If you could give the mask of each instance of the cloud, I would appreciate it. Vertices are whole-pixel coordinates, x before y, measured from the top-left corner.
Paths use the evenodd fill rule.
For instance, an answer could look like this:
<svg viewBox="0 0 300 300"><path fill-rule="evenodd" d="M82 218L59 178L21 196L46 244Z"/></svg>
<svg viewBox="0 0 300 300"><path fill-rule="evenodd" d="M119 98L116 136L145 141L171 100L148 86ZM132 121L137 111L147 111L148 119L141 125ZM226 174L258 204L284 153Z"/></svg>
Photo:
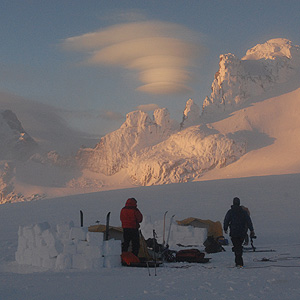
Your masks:
<svg viewBox="0 0 300 300"><path fill-rule="evenodd" d="M103 119L117 121L121 120L125 120L125 116L122 114L117 112L109 111L106 111L102 112L97 116Z"/></svg>
<svg viewBox="0 0 300 300"><path fill-rule="evenodd" d="M143 105L140 105L135 108L138 110L140 110L146 112L150 111L154 111L154 110L159 108L160 107L156 104L147 104Z"/></svg>
<svg viewBox="0 0 300 300"><path fill-rule="evenodd" d="M75 110L65 109L61 111L64 115L66 117L70 118L70 117L78 119L85 119L83 120L90 119L101 119L110 120L114 121L125 120L126 117L122 114L118 112L102 110Z"/></svg>
<svg viewBox="0 0 300 300"><path fill-rule="evenodd" d="M198 39L196 34L187 28L178 24L156 21L136 22L111 26L102 30L66 39L63 43L64 49L74 51L82 51L88 54L86 63L90 65L106 65L117 66L132 70L137 71L139 80L143 83L137 90L148 93L155 94L162 94L185 93L190 90L188 85L194 75L189 71L195 64L195 59L202 53L202 47L194 42Z"/></svg>
<svg viewBox="0 0 300 300"><path fill-rule="evenodd" d="M146 13L146 11L141 9L135 9L125 10L127 11L116 9L111 9L113 10L108 10L106 11L106 15L101 14L100 18L102 21L106 21L110 22L114 21L114 23L119 22L128 22L145 21L147 20Z"/></svg>
<svg viewBox="0 0 300 300"><path fill-rule="evenodd" d="M96 142L88 134L80 130L71 127L66 120L65 117L64 111L53 106L41 103L28 99L0 91L0 109L10 109L16 114L24 129L27 133L37 141L42 150L48 151L51 150L56 150L61 154L65 154L76 153L82 144L93 146Z"/></svg>

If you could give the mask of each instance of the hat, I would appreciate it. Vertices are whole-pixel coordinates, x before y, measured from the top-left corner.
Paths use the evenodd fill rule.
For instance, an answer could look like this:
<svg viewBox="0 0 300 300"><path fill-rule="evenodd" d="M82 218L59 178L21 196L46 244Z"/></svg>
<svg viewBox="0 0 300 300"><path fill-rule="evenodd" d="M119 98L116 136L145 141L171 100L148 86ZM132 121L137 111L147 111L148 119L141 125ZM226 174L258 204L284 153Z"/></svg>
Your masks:
<svg viewBox="0 0 300 300"><path fill-rule="evenodd" d="M129 198L126 202L125 206L136 207L137 206L137 202L135 198Z"/></svg>
<svg viewBox="0 0 300 300"><path fill-rule="evenodd" d="M236 196L233 200L233 205L239 206L240 204L240 199L237 197Z"/></svg>

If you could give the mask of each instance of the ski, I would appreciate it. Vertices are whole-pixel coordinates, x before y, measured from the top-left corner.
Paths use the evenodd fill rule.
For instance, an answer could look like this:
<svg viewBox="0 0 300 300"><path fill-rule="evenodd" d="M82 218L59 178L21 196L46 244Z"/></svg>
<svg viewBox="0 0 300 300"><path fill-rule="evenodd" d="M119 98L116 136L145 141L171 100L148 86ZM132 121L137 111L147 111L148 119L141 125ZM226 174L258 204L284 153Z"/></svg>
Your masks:
<svg viewBox="0 0 300 300"><path fill-rule="evenodd" d="M164 214L163 225L163 243L162 244L164 249L165 245L165 226L166 216L168 212L167 210Z"/></svg>
<svg viewBox="0 0 300 300"><path fill-rule="evenodd" d="M248 253L254 253L258 252L256 253L269 252L276 252L276 250L271 249L267 249L263 250L265 249L257 250L258 249L253 250L252 248L250 249L243 249L243 252Z"/></svg>
<svg viewBox="0 0 300 300"><path fill-rule="evenodd" d="M276 252L275 250L271 249L262 249L256 250L258 249L254 246L253 242L253 238L251 238L251 247L243 247L243 251L246 252Z"/></svg>
<svg viewBox="0 0 300 300"><path fill-rule="evenodd" d="M109 228L110 214L112 212L108 212L107 216L106 217L106 225L105 238L106 242L109 238Z"/></svg>
<svg viewBox="0 0 300 300"><path fill-rule="evenodd" d="M154 260L155 270L154 275L157 276L156 267L156 261L157 263L156 256L156 240L157 236L155 231L153 228L153 248Z"/></svg>
<svg viewBox="0 0 300 300"><path fill-rule="evenodd" d="M172 215L171 220L170 218L170 223L168 233L168 235L166 243L167 249L169 246L168 242L169 243L170 234L173 220L175 216L176 215Z"/></svg>
<svg viewBox="0 0 300 300"><path fill-rule="evenodd" d="M260 269L273 267L282 268L300 268L300 266L298 265L294 266L293 264L293 266L285 265L280 265L272 264L272 265L256 266L244 266L240 268L235 266L228 266L227 268L235 269L233 268L242 269Z"/></svg>
<svg viewBox="0 0 300 300"><path fill-rule="evenodd" d="M83 212L84 211L80 210L80 222L82 228L83 226Z"/></svg>

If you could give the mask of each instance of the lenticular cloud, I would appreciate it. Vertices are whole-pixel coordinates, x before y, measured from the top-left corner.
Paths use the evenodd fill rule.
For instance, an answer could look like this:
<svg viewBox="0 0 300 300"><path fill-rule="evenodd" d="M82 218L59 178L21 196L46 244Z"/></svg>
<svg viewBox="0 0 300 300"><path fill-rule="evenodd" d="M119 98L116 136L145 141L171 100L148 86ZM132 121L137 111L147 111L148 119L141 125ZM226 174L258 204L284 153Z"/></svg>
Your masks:
<svg viewBox="0 0 300 300"><path fill-rule="evenodd" d="M89 33L79 36L69 38L64 41L63 45L66 50L78 50L88 53L87 63L94 65L114 65L137 71L139 80L143 83L136 89L147 93L160 94L184 93L190 90L188 84L193 76L189 69L194 65L194 61L200 52L200 47L192 42L195 38L195 34L191 31L183 26L171 23L161 22L136 22L134 23L115 25L93 33Z"/></svg>

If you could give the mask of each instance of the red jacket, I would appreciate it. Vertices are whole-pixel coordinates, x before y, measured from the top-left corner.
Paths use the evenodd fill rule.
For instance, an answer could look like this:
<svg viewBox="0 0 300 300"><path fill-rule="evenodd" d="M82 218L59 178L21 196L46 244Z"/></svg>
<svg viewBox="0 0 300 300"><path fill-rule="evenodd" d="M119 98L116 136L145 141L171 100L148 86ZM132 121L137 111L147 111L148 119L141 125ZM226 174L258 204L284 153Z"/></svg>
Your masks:
<svg viewBox="0 0 300 300"><path fill-rule="evenodd" d="M143 216L137 207L137 203L135 199L133 198L129 198L126 202L125 207L122 208L120 215L120 219L122 223L122 228L139 228L139 223L141 223L143 219Z"/></svg>

